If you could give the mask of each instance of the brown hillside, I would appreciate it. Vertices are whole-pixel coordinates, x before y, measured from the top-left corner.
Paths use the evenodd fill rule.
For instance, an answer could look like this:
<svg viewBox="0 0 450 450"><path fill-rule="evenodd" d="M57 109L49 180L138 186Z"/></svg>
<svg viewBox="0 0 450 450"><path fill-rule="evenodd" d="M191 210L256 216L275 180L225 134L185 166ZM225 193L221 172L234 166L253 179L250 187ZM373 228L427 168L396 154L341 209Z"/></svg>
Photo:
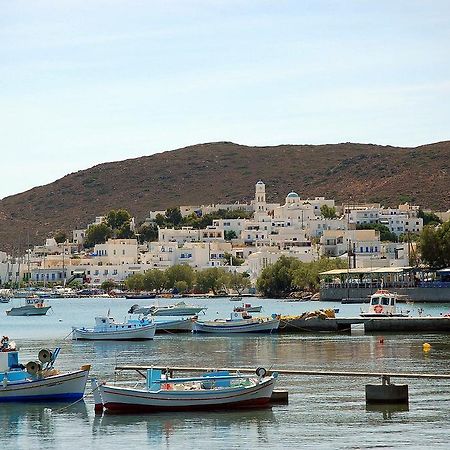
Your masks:
<svg viewBox="0 0 450 450"><path fill-rule="evenodd" d="M216 202L249 201L253 196L255 182L260 178L265 182L269 201L281 201L290 190L295 190L302 197L326 196L341 202L377 201L387 205L395 205L405 201L440 210L450 209L450 141L413 148L408 148L348 143L332 145L285 145L273 147L250 147L224 142L197 145L173 151L117 162L100 164L89 169L70 174L52 183L0 200L0 250L23 249L29 234L31 243L39 243L57 229L69 231L74 228L83 227L95 217L113 208L124 207L139 219L145 218L149 210L184 204L206 204Z"/></svg>

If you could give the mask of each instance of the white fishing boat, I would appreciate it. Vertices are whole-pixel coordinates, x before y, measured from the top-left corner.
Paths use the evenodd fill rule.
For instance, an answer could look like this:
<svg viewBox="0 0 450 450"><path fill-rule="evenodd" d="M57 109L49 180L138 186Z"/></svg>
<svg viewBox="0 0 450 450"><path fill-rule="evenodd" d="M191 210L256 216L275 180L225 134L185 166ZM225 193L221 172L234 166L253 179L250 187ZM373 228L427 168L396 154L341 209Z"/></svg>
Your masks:
<svg viewBox="0 0 450 450"><path fill-rule="evenodd" d="M120 323L116 322L108 313L108 316L100 317L95 317L95 326L92 328L83 328L72 327L72 340L144 340L153 339L156 331L156 325L154 322L146 320L129 320L126 322Z"/></svg>
<svg viewBox="0 0 450 450"><path fill-rule="evenodd" d="M19 306L15 306L8 310L5 311L8 316L39 316L46 315L51 306L47 305L44 300L37 297L33 297L31 298L26 298L23 305Z"/></svg>
<svg viewBox="0 0 450 450"><path fill-rule="evenodd" d="M205 410L253 408L268 406L278 374L275 372L269 376L264 368L258 368L255 375L238 373L232 374L226 371L211 372L195 377L174 378L169 370L164 372L160 369L147 369L146 386L140 389L127 387L122 387L110 384L98 384L96 380L93 381L93 387L96 410L104 408L111 412L123 412L134 413L147 412Z"/></svg>
<svg viewBox="0 0 450 450"><path fill-rule="evenodd" d="M140 307L138 304L132 306L128 312L131 314L138 314L158 316L194 316L207 309L206 307L201 307L187 304L182 301L175 304L167 306L163 306L153 305L144 307Z"/></svg>
<svg viewBox="0 0 450 450"><path fill-rule="evenodd" d="M398 296L396 293L392 293L385 289L380 289L370 296L369 307L367 311L361 313L360 315L364 317L371 317L375 318L380 317L408 317L408 312L405 313L401 311L398 313L396 307Z"/></svg>
<svg viewBox="0 0 450 450"><path fill-rule="evenodd" d="M160 319L154 320L156 327L156 333L176 333L191 332L193 329L193 324L196 318L178 318L180 319L158 320Z"/></svg>
<svg viewBox="0 0 450 450"><path fill-rule="evenodd" d="M242 313L234 312L231 315L230 319L219 319L208 321L198 321L194 322L193 329L193 333L214 333L219 334L242 333L272 333L278 329L280 322L280 317L276 315L269 318L254 318L250 316L245 312Z"/></svg>
<svg viewBox="0 0 450 450"><path fill-rule="evenodd" d="M59 352L59 347L53 352L47 349L42 349L38 355L39 361L29 361L25 366L19 363L18 353L14 343L4 336L1 342L0 355L0 377L2 381L0 385L0 402L56 401L75 400L82 398L90 369L89 365L82 366L80 370L60 374L54 367L54 363Z"/></svg>
<svg viewBox="0 0 450 450"><path fill-rule="evenodd" d="M262 308L262 305L254 306L253 306L250 304L245 304L245 303L241 305L243 306L238 306L233 309L234 312L245 312L243 311L250 313L257 313L261 312Z"/></svg>

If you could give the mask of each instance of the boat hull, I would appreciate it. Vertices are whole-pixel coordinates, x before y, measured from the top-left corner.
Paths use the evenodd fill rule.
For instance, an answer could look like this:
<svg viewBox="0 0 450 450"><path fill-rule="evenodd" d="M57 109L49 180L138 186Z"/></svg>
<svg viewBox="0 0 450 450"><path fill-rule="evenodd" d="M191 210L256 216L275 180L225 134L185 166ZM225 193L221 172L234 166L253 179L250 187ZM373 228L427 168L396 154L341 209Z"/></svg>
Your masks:
<svg viewBox="0 0 450 450"><path fill-rule="evenodd" d="M249 387L242 387L196 391L189 391L163 390L155 392L144 391L105 385L99 387L104 407L109 411L126 413L167 411L208 410L252 408L258 408L270 405L270 399L273 391L275 379L271 378L256 385Z"/></svg>
<svg viewBox="0 0 450 450"><path fill-rule="evenodd" d="M186 308L182 309L170 308L163 308L159 309L157 308L150 312L154 316L193 316L198 314L206 308Z"/></svg>
<svg viewBox="0 0 450 450"><path fill-rule="evenodd" d="M178 319L176 320L172 320L157 322L155 322L156 326L156 333L174 333L191 332L193 329L193 321L190 319Z"/></svg>
<svg viewBox="0 0 450 450"><path fill-rule="evenodd" d="M46 401L76 400L83 397L88 376L90 370L81 370L73 372L53 376L39 380L17 383L12 383L5 386L0 385L0 402L15 402Z"/></svg>
<svg viewBox="0 0 450 450"><path fill-rule="evenodd" d="M30 307L25 306L21 307L15 307L11 309L6 311L7 316L39 316L46 315L51 306L47 306L36 308L38 307Z"/></svg>
<svg viewBox="0 0 450 450"><path fill-rule="evenodd" d="M278 329L280 322L278 319L274 320L261 321L257 321L249 323L234 323L231 320L229 323L219 322L195 322L193 326L193 332L198 333L232 334L237 333L272 333Z"/></svg>
<svg viewBox="0 0 450 450"><path fill-rule="evenodd" d="M105 331L95 331L91 329L73 328L72 331L72 339L75 340L148 340L153 339L156 331L156 326L154 323L150 325L145 325L139 328L111 330Z"/></svg>

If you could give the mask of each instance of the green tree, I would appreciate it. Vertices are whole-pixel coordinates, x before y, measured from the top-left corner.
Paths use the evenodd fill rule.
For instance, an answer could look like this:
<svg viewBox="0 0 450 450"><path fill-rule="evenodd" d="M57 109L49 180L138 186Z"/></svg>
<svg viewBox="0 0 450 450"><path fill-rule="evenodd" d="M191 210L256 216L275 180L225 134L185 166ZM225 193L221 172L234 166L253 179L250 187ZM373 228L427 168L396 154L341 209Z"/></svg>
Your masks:
<svg viewBox="0 0 450 450"><path fill-rule="evenodd" d="M166 279L167 279L166 286L170 289L175 288L178 282L183 281L186 285L188 290L192 289L195 279L195 273L193 269L188 265L183 264L179 264L170 267L165 271Z"/></svg>
<svg viewBox="0 0 450 450"><path fill-rule="evenodd" d="M152 242L157 240L158 238L158 226L154 223L145 223L147 224L143 224L138 228L139 240L140 243L146 242Z"/></svg>
<svg viewBox="0 0 450 450"><path fill-rule="evenodd" d="M374 224L358 224L356 228L359 230L367 229L371 229L379 231L380 235L380 240L382 241L386 241L397 242L398 238L396 234L391 232L388 227L382 224L376 223L372 223Z"/></svg>
<svg viewBox="0 0 450 450"><path fill-rule="evenodd" d="M329 207L329 206L325 204L323 205L322 205L320 209L321 213L324 218L332 219L336 218L336 208L334 207Z"/></svg>
<svg viewBox="0 0 450 450"><path fill-rule="evenodd" d="M236 272L232 272L230 275L229 280L229 286L237 292L239 296L241 295L244 290L249 288L251 287L251 283L247 273L245 274Z"/></svg>
<svg viewBox="0 0 450 450"><path fill-rule="evenodd" d="M175 290L180 294L185 294L189 289L189 287L186 281L180 280L181 281L177 281L174 286L174 290Z"/></svg>
<svg viewBox="0 0 450 450"><path fill-rule="evenodd" d="M419 246L422 260L432 268L442 268L450 266L450 221L448 221L439 226L428 225L424 227L420 236Z"/></svg>
<svg viewBox="0 0 450 450"><path fill-rule="evenodd" d="M243 264L244 260L240 258L234 257L231 253L225 252L224 255L224 259L230 267L231 266L239 266Z"/></svg>
<svg viewBox="0 0 450 450"><path fill-rule="evenodd" d="M211 267L197 272L196 279L196 289L198 292L205 293L212 291L215 296L218 292L226 286L227 275L227 271L222 268Z"/></svg>
<svg viewBox="0 0 450 450"><path fill-rule="evenodd" d="M111 291L116 287L116 283L114 281L110 280L105 280L101 285L101 289L109 293Z"/></svg>
<svg viewBox="0 0 450 450"><path fill-rule="evenodd" d="M62 243L66 242L67 238L67 233L64 231L59 230L54 234L54 238L57 243Z"/></svg>
<svg viewBox="0 0 450 450"><path fill-rule="evenodd" d="M224 235L224 239L228 241L229 241L233 239L237 239L238 236L234 230L225 230Z"/></svg>
<svg viewBox="0 0 450 450"><path fill-rule="evenodd" d="M105 223L100 223L102 224L98 224L90 225L87 230L85 238L84 245L87 248L93 247L96 243L97 244L105 243L108 238L112 237L113 233L112 229Z"/></svg>
<svg viewBox="0 0 450 450"><path fill-rule="evenodd" d="M168 226L167 221L165 216L159 213L155 216L154 222L157 226L162 227L164 227Z"/></svg>
<svg viewBox="0 0 450 450"><path fill-rule="evenodd" d="M125 225L129 225L131 220L131 215L127 210L123 209L116 210L111 210L107 213L106 218L106 224L113 230L118 230L122 229Z"/></svg>
<svg viewBox="0 0 450 450"><path fill-rule="evenodd" d="M143 281L144 289L148 291L156 291L156 293L160 293L166 286L167 282L167 278L165 272L161 270L154 268L156 269L151 269L145 272Z"/></svg>
<svg viewBox="0 0 450 450"><path fill-rule="evenodd" d="M423 219L423 225L437 225L442 224L442 221L435 213L431 212L424 212L421 208L417 216Z"/></svg>
<svg viewBox="0 0 450 450"><path fill-rule="evenodd" d="M294 283L294 271L299 268L301 264L298 259L291 257L281 256L274 264L270 265L263 270L257 280L257 288L261 293L267 297L278 298L287 297L292 292L296 290L296 287Z"/></svg>
<svg viewBox="0 0 450 450"><path fill-rule="evenodd" d="M298 268L294 270L293 281L299 290L319 291L320 283L320 278L319 273L334 269L339 269L347 267L347 262L338 258L332 258L324 257L318 260L307 263L301 263Z"/></svg>
<svg viewBox="0 0 450 450"><path fill-rule="evenodd" d="M168 222L172 224L175 227L179 225L182 220L182 216L179 207L174 207L172 208L168 208L165 213L165 216Z"/></svg>
<svg viewBox="0 0 450 450"><path fill-rule="evenodd" d="M126 288L132 291L138 292L144 289L144 275L141 273L135 273L133 274L128 276L125 281Z"/></svg>
<svg viewBox="0 0 450 450"><path fill-rule="evenodd" d="M115 232L116 238L123 239L130 239L135 237L135 235L133 231L132 231L130 227L130 223L127 223L122 225L119 229L115 230Z"/></svg>

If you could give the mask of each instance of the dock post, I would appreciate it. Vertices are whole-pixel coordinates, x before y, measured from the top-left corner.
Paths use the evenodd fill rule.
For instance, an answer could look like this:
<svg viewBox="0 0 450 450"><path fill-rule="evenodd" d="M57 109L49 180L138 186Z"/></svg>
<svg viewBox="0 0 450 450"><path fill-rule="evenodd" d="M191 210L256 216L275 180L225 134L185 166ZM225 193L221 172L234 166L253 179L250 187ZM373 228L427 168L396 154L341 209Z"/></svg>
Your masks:
<svg viewBox="0 0 450 450"><path fill-rule="evenodd" d="M390 377L386 375L382 375L381 380L381 385L371 385L369 384L365 386L366 400L367 405L376 403L380 404L397 404L408 403L409 399L408 389L408 385L396 385L390 383Z"/></svg>

